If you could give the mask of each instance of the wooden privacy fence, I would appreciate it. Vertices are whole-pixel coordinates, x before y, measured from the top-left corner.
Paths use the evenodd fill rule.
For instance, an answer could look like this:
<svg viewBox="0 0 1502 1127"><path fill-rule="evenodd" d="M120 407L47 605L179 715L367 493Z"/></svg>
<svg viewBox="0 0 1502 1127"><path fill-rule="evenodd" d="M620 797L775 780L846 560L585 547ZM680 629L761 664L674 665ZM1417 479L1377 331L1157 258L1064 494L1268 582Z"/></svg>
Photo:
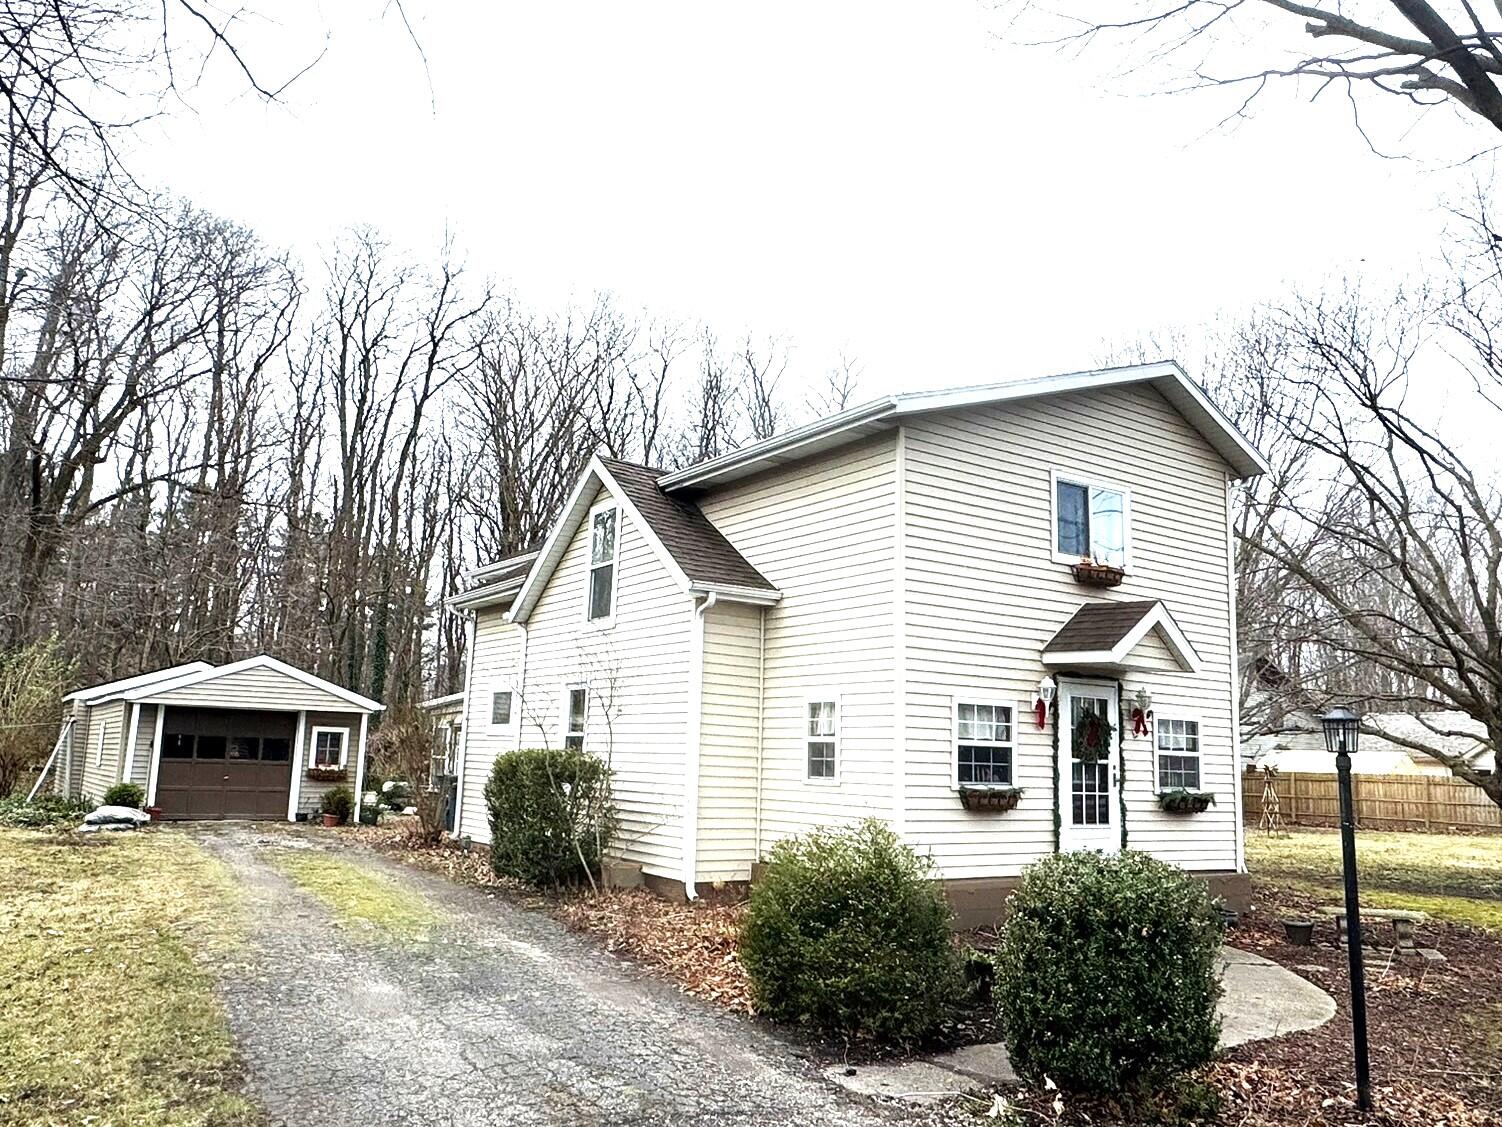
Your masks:
<svg viewBox="0 0 1502 1127"><path fill-rule="evenodd" d="M1479 788L1456 778L1418 775L1352 775L1353 795L1358 825L1371 830L1502 832L1502 811ZM1336 826L1340 823L1337 777L1333 774L1280 773L1273 779L1283 826ZM1243 778L1244 816L1249 827L1262 824L1265 778L1261 770L1252 769Z"/></svg>

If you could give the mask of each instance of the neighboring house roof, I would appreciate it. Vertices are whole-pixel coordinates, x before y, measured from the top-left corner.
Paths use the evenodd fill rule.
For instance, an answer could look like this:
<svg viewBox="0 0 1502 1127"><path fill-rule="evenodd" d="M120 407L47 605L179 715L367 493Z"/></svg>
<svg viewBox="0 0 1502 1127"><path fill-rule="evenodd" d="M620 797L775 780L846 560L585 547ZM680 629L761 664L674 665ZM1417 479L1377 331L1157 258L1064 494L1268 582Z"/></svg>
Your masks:
<svg viewBox="0 0 1502 1127"><path fill-rule="evenodd" d="M64 696L62 700L66 702L76 699L88 703L119 695L131 690L160 682L174 679L185 674L213 668L207 661L196 661L77 690Z"/></svg>
<svg viewBox="0 0 1502 1127"><path fill-rule="evenodd" d="M513 603L510 620L525 623L575 533L586 518L597 491L603 487L630 516L632 522L685 594L713 593L722 599L767 605L778 601L782 594L740 555L692 502L664 496L658 484L660 471L595 455L581 475Z"/></svg>
<svg viewBox="0 0 1502 1127"><path fill-rule="evenodd" d="M936 411L1004 403L1050 395L1145 383L1159 391L1209 443L1242 480L1269 472L1268 462L1174 361L1152 363L935 391L895 394L814 422L732 452L662 476L658 485L668 493L734 480L896 427L904 417Z"/></svg>
<svg viewBox="0 0 1502 1127"><path fill-rule="evenodd" d="M1154 629L1158 631L1178 662L1186 671L1197 672L1201 665L1199 655L1160 600L1132 600L1128 601L1094 601L1083 604L1045 646L1042 656L1043 665L1051 667L1077 667L1125 670L1132 650Z"/></svg>
<svg viewBox="0 0 1502 1127"><path fill-rule="evenodd" d="M183 689L212 683L216 680L251 670L270 670L324 692L342 701L358 711L369 712L381 711L385 707L378 702L267 655L259 655L220 666L212 666L183 674L169 680L158 680L113 695L127 701L143 702Z"/></svg>
<svg viewBox="0 0 1502 1127"><path fill-rule="evenodd" d="M1417 713L1368 713L1362 717L1362 735L1353 763L1355 769L1369 773L1373 764L1390 764L1394 758L1405 758L1420 766L1443 766L1443 762L1411 743L1419 743L1485 768L1494 761L1490 748L1483 741L1485 726L1468 715L1454 710ZM1243 741L1256 764L1276 765L1280 752L1318 752L1328 755L1319 718L1311 712L1290 712L1284 728ZM1329 770L1334 771L1332 756Z"/></svg>
<svg viewBox="0 0 1502 1127"><path fill-rule="evenodd" d="M464 700L465 693L462 691L420 701L418 707L425 710L442 711L461 705Z"/></svg>
<svg viewBox="0 0 1502 1127"><path fill-rule="evenodd" d="M449 606L458 609L472 609L484 606L507 606L513 601L521 589L528 572L538 556L536 549L508 556L467 573L466 578L472 585L445 600Z"/></svg>

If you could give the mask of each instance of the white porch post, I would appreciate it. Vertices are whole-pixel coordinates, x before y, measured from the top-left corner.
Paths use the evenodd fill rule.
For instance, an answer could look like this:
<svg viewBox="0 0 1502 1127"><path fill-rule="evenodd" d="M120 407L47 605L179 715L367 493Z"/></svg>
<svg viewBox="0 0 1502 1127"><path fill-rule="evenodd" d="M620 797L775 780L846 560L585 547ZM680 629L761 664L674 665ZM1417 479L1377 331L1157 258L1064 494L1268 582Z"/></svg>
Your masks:
<svg viewBox="0 0 1502 1127"><path fill-rule="evenodd" d="M303 772L303 762L307 711L298 711L293 746L291 782L289 789L289 798L287 820L295 823L300 797L300 782Z"/></svg>
<svg viewBox="0 0 1502 1127"><path fill-rule="evenodd" d="M369 713L362 713L360 723L357 755L355 789L355 806L356 824L359 824L362 809L364 788L366 739L369 717Z"/></svg>
<svg viewBox="0 0 1502 1127"><path fill-rule="evenodd" d="M125 756L121 782L129 783L133 781L133 774L137 734L139 725L141 706L140 702L134 702L131 709L129 722L130 726L127 735Z"/></svg>
<svg viewBox="0 0 1502 1127"><path fill-rule="evenodd" d="M157 714L154 729L153 743L148 775L147 806L156 806L159 769L163 736L166 705L156 704Z"/></svg>

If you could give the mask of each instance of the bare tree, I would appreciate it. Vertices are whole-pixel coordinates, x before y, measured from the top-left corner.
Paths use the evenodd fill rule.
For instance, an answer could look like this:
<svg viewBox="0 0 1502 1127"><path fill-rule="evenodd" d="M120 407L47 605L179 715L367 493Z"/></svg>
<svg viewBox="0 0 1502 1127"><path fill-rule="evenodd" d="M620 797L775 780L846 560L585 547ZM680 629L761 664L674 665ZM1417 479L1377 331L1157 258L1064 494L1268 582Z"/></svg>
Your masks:
<svg viewBox="0 0 1502 1127"><path fill-rule="evenodd" d="M1286 79L1311 84L1315 97L1333 86L1354 101L1362 90L1393 96L1411 106L1415 118L1433 106L1447 106L1502 131L1502 21L1497 10L1485 11L1465 0L1434 4L1424 0L1369 0L1361 4L1307 3L1296 0L1167 0L1140 0L1125 12L1119 3L1106 9L1088 2L1069 5L1062 29L1048 36L1054 45L1081 45L1112 36L1132 37L1142 59L1155 66L1182 57L1189 88L1230 87L1242 89L1241 110L1271 84ZM1481 17L1484 11L1493 22L1491 29Z"/></svg>

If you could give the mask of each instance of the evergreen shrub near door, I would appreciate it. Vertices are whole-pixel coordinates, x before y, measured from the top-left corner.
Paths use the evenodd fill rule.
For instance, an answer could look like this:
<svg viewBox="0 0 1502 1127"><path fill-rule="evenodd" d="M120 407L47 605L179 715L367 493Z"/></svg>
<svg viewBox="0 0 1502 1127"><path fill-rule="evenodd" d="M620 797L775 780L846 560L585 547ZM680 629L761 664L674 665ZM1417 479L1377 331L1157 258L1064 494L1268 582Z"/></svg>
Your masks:
<svg viewBox="0 0 1502 1127"><path fill-rule="evenodd" d="M587 870L597 872L603 852L609 848L618 822L610 791L609 770L601 760L581 750L523 749L503 754L496 759L484 792L491 830L491 864L494 872L541 886L573 882L582 878Z"/></svg>
<svg viewBox="0 0 1502 1127"><path fill-rule="evenodd" d="M758 1011L778 1020L815 1026L825 1031L896 1043L914 1042L936 1028L959 989L961 974L951 937L949 909L928 862L916 854L885 824L872 818L850 829L821 831L777 843L762 874L753 885L739 949Z"/></svg>
<svg viewBox="0 0 1502 1127"><path fill-rule="evenodd" d="M1220 1024L1215 1008L1220 991L1216 969L1224 925L1205 883L1145 854L1130 851L1110 856L1083 851L1054 855L1027 870L1013 897L998 953L994 991L1010 1057L1019 1074L1034 1081L1046 1076L1068 1090L1109 1094L1137 1092L1211 1060L1217 1046Z"/></svg>
<svg viewBox="0 0 1502 1127"><path fill-rule="evenodd" d="M126 782L121 782L113 785L104 792L103 804L129 807L139 809L143 807L145 802L145 793L143 788L137 784Z"/></svg>

